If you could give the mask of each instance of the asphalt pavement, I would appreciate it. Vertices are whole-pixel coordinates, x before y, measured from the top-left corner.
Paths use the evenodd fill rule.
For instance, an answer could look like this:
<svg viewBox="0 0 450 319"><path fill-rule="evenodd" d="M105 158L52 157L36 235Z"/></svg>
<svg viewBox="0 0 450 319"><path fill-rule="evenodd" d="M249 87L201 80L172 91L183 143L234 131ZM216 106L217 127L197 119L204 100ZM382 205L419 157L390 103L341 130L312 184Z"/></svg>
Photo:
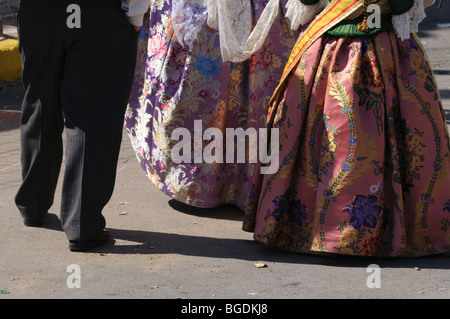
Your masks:
<svg viewBox="0 0 450 319"><path fill-rule="evenodd" d="M116 243L87 253L70 253L66 237L61 228L59 218L60 197L56 196L47 225L42 228L25 227L13 200L20 182L19 108L23 90L18 82L0 83L0 299L169 299L186 300L185 307L189 300L234 300L243 299L261 303L270 299L450 299L450 257L446 255L409 259L387 259L346 257L342 256L332 257L282 253L253 241L252 234L241 231L242 211L230 206L223 206L211 209L199 209L180 204L163 194L151 184L138 164L127 135L123 139L115 191L104 211L108 228ZM447 123L450 124L450 27L445 27L450 21L450 1L444 1L444 8L440 10L434 7L428 11L429 16L423 25L420 34L434 69L443 100ZM375 274L379 274L378 281L373 281ZM57 196L62 191L58 185ZM159 307L155 302L152 309Z"/></svg>

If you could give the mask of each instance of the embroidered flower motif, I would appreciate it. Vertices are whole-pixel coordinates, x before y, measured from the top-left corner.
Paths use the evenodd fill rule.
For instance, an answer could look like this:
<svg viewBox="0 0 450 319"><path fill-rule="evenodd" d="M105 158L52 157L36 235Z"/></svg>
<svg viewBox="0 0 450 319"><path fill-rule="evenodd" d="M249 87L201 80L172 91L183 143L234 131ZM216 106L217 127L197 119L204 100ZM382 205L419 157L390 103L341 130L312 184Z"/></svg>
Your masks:
<svg viewBox="0 0 450 319"><path fill-rule="evenodd" d="M168 139L163 131L159 131L154 133L154 142L158 148L158 149L163 150L164 150L168 149L169 143L169 139Z"/></svg>
<svg viewBox="0 0 450 319"><path fill-rule="evenodd" d="M206 98L208 96L208 92L204 90L201 90L198 94L198 96L202 98Z"/></svg>
<svg viewBox="0 0 450 319"><path fill-rule="evenodd" d="M176 45L170 48L168 54L168 65L172 67L179 70L184 68L188 52L188 48L186 48L180 45L181 44L176 44Z"/></svg>
<svg viewBox="0 0 450 319"><path fill-rule="evenodd" d="M344 162L343 165L342 169L344 172L348 172L350 171L350 167L348 163L346 162Z"/></svg>
<svg viewBox="0 0 450 319"><path fill-rule="evenodd" d="M376 193L378 190L378 186L376 185L371 185L370 188L371 193Z"/></svg>
<svg viewBox="0 0 450 319"><path fill-rule="evenodd" d="M272 214L276 221L280 221L283 216L287 216L288 222L297 224L300 228L305 220L307 220L306 209L306 205L302 204L300 200L294 199L295 193L291 188L285 194L278 196L272 201L275 207L275 208Z"/></svg>
<svg viewBox="0 0 450 319"><path fill-rule="evenodd" d="M267 46L263 46L262 51L259 53L258 58L259 61L257 61L261 64L261 68L262 70L266 70L273 65L273 55L271 51Z"/></svg>
<svg viewBox="0 0 450 319"><path fill-rule="evenodd" d="M411 50L411 58L410 56L411 65L413 69L417 69L421 68L423 59L422 55L417 51L415 50Z"/></svg>
<svg viewBox="0 0 450 319"><path fill-rule="evenodd" d="M433 169L436 171L440 171L442 168L441 164L438 162L436 160L433 164Z"/></svg>
<svg viewBox="0 0 450 319"><path fill-rule="evenodd" d="M150 54L159 60L160 60L167 54L168 48L164 38L161 34L156 34L156 35L152 37L149 41L149 45L148 47Z"/></svg>
<svg viewBox="0 0 450 319"><path fill-rule="evenodd" d="M362 58L361 65L361 79L360 81L364 87L372 87L376 88L382 86L381 76L378 65L377 66L377 61L375 56L370 56Z"/></svg>
<svg viewBox="0 0 450 319"><path fill-rule="evenodd" d="M198 57L196 64L195 62L195 68L199 73L207 78L212 78L216 77L217 74L219 69L216 61L212 60L212 58L208 56Z"/></svg>
<svg viewBox="0 0 450 319"><path fill-rule="evenodd" d="M378 204L378 200L376 196L372 195L366 196L358 194L355 198L352 204L346 206L343 211L348 214L351 218L349 224L353 227L358 230L363 226L370 228L375 228L376 224L382 208Z"/></svg>
<svg viewBox="0 0 450 319"><path fill-rule="evenodd" d="M158 165L160 169L165 169L166 167L164 163L163 162L159 162Z"/></svg>

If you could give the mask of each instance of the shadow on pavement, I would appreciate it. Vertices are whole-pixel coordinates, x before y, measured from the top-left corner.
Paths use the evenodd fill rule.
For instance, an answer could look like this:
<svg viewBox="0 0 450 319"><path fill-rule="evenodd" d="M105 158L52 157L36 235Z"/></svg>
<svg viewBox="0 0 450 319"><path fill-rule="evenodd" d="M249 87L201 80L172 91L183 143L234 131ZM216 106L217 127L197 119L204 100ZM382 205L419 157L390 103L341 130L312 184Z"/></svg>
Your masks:
<svg viewBox="0 0 450 319"><path fill-rule="evenodd" d="M234 259L250 261L261 261L277 263L320 265L339 267L350 267L360 268L372 264L376 264L383 268L389 268L434 269L450 269L450 255L441 255L412 258L379 258L347 256L330 254L325 255L299 254L283 252L251 240L198 236L148 231L107 228L116 242L88 252L90 253L117 254L123 255L132 254L142 255L173 254L201 257ZM52 230L63 231L58 216L50 213L43 228ZM217 216L212 218L221 218Z"/></svg>
<svg viewBox="0 0 450 319"><path fill-rule="evenodd" d="M227 258L251 261L261 261L282 263L327 265L337 267L366 267L370 264L376 264L381 267L404 268L450 269L450 255L444 255L430 256L418 258L374 258L337 255L320 255L287 253L266 246L252 240L248 240L185 235L166 233L140 231L120 229L109 229L113 237L117 239L143 243L138 245L118 245L101 248L102 253L121 254L176 254L199 257L222 258Z"/></svg>

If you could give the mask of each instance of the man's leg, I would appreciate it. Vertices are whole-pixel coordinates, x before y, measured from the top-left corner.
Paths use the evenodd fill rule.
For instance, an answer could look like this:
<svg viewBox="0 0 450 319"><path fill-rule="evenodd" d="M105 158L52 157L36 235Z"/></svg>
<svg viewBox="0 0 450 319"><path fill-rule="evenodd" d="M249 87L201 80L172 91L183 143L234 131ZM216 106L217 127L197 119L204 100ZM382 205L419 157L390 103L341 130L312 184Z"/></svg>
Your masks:
<svg viewBox="0 0 450 319"><path fill-rule="evenodd" d="M22 78L26 93L22 104L21 127L21 150L22 176L23 180L16 196L15 201L24 219L26 226L39 226L53 202L62 159L62 138L63 122L61 108L61 88L63 56L60 34L62 20L58 18L59 1L49 0L36 1L32 0L22 0L20 9L19 24L20 46L23 68L23 74Z"/></svg>
<svg viewBox="0 0 450 319"><path fill-rule="evenodd" d="M137 40L136 35L120 7L120 1L112 1L108 0L96 1L87 0L81 8L81 30L67 30L67 39L71 39L66 53L63 94L67 138L66 163L62 197L61 218L64 230L69 240L88 241L96 238L101 234L105 226L105 220L101 211L110 199L114 188L117 164L122 136L125 111L131 87L135 66Z"/></svg>

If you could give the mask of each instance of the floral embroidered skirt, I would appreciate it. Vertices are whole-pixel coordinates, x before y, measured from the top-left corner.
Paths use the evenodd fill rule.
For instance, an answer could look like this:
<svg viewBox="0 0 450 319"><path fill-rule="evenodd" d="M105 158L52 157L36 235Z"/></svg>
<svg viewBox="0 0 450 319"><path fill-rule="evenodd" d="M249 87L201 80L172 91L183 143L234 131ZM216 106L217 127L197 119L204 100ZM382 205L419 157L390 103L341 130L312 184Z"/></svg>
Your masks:
<svg viewBox="0 0 450 319"><path fill-rule="evenodd" d="M193 153L190 161L174 162L171 151L181 141L172 139L172 134L176 128L187 129L192 138L190 142L193 150L198 145L202 150L211 140L195 140L195 121L201 121L199 127L202 135L208 128L218 128L225 136L226 128L266 128L269 100L278 83L289 55L299 34L291 30L281 11L261 50L252 56L250 60L244 63L226 63L222 61L218 32L209 28L205 25L198 35L198 39L190 49L180 45L175 37L171 19L171 1L166 0L151 1L150 11L145 18L144 26L138 41L138 59L135 77L126 117L126 127L138 159L143 170L153 184L166 194L174 199L198 207L211 207L230 202L242 209L246 207L256 165L247 161L243 163L219 163L195 162ZM265 0L252 0L255 22L259 18L264 8Z"/></svg>
<svg viewBox="0 0 450 319"><path fill-rule="evenodd" d="M372 37L335 37L326 35L319 39L306 51L298 65L291 73L280 99L269 113L269 127L280 129L280 168L275 174L256 176L249 205L245 213L243 230L254 232L255 240L291 252L314 253L318 252L364 256L420 256L450 252L450 176L449 137L437 86L431 69L418 41L414 39L399 41L393 32L384 32Z"/></svg>

